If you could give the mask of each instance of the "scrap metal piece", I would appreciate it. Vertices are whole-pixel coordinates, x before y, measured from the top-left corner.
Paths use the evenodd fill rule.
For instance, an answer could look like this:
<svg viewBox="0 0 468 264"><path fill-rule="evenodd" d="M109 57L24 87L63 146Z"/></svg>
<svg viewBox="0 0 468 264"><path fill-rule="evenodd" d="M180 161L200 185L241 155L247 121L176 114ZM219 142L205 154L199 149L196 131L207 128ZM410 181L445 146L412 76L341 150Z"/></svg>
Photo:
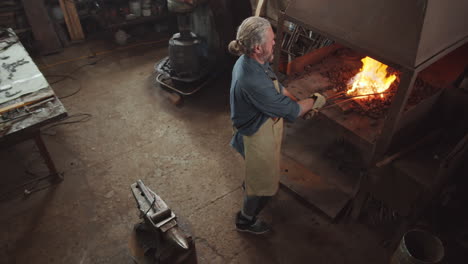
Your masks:
<svg viewBox="0 0 468 264"><path fill-rule="evenodd" d="M0 121L0 125L1 124L25 118L34 114L42 112L42 109L38 109L32 112L26 111L27 112L13 117L7 118L4 120ZM3 119L3 116L2 117Z"/></svg>
<svg viewBox="0 0 468 264"><path fill-rule="evenodd" d="M159 232L167 239L174 242L182 248L187 250L191 247L187 238L177 225L176 216L162 199L158 195L148 188L145 185L140 179L137 182L131 185L132 192L140 211L140 217L154 229Z"/></svg>
<svg viewBox="0 0 468 264"><path fill-rule="evenodd" d="M44 104L54 101L57 98L54 96L52 97L44 99L46 100L41 100L35 103L28 105L23 106L25 107L26 111L31 111L31 109L33 109L43 105Z"/></svg>
<svg viewBox="0 0 468 264"><path fill-rule="evenodd" d="M5 92L5 96L8 97L12 97L22 92L22 90L21 90L11 93L8 91Z"/></svg>
<svg viewBox="0 0 468 264"><path fill-rule="evenodd" d="M9 87L4 89L0 89L0 92L5 92L12 89L14 87L11 86ZM1 79L0 81L1 83Z"/></svg>
<svg viewBox="0 0 468 264"><path fill-rule="evenodd" d="M24 60L26 59L21 59L11 63L2 63L2 68L3 68L10 73L9 74L8 79L12 79L13 77L13 73L16 72L16 68L22 65L29 63L29 61Z"/></svg>

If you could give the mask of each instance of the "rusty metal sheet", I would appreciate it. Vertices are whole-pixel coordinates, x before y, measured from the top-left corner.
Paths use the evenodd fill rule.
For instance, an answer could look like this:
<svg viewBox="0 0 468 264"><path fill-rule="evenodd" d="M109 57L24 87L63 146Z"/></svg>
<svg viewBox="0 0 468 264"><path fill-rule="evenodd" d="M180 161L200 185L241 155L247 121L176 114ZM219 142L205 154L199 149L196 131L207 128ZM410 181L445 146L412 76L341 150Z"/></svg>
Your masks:
<svg viewBox="0 0 468 264"><path fill-rule="evenodd" d="M283 141L282 152L282 173L281 183L306 201L319 209L332 218L335 218L353 196L359 177L349 171L345 174L339 167L339 160L334 160L334 158L327 158L331 145L340 136L332 132L334 125L325 120L317 119L310 120L297 120L293 123L286 123L285 130L285 137Z"/></svg>
<svg viewBox="0 0 468 264"><path fill-rule="evenodd" d="M283 173L280 180L283 185L309 203L313 205L330 217L334 219L346 205L352 197L342 191L336 186L326 182L323 177L313 173L299 163L283 154L281 166Z"/></svg>
<svg viewBox="0 0 468 264"><path fill-rule="evenodd" d="M454 49L464 43L468 43L468 20L464 18L468 8L468 0L458 0L436 1L432 0L414 1L399 0L387 1L361 0L356 1L338 0L323 1L319 0L292 0L285 13L289 17L324 35L350 47L362 49L372 56L377 56L393 63L411 68L416 68L426 61L448 50Z"/></svg>

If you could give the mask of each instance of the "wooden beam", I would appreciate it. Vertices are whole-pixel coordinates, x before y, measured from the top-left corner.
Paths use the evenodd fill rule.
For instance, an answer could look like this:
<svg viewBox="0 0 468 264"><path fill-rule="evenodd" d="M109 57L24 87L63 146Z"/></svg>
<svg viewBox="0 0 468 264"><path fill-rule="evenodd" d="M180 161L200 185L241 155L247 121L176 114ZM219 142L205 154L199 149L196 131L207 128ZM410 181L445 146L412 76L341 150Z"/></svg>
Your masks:
<svg viewBox="0 0 468 264"><path fill-rule="evenodd" d="M255 12L255 16L261 16L262 11L265 5L264 6L265 0L259 0L256 7Z"/></svg>
<svg viewBox="0 0 468 264"><path fill-rule="evenodd" d="M276 43L274 52L273 65L273 69L276 74L280 73L279 72L279 67L281 52L281 44L283 40L284 23L285 17L284 13L283 12L279 12L279 13L276 36Z"/></svg>
<svg viewBox="0 0 468 264"><path fill-rule="evenodd" d="M77 13L76 7L74 1L68 0L59 0L60 5L62 10L67 27L69 32L70 38L73 41L84 40L84 35L79 17Z"/></svg>

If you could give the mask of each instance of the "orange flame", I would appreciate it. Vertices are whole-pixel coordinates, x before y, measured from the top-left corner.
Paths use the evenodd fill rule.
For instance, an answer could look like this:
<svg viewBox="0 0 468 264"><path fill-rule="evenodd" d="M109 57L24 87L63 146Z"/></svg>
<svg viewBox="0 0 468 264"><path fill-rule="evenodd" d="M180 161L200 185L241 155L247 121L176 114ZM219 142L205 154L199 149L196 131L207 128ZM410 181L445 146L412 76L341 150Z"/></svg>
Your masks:
<svg viewBox="0 0 468 264"><path fill-rule="evenodd" d="M369 57L362 58L363 65L359 72L348 82L348 89L347 94L355 96L362 95L367 95L381 93L385 92L396 79L396 75L394 74L388 76L387 70L388 66L377 61ZM358 97L355 99L363 99L368 97ZM380 94L381 99L385 97L384 94Z"/></svg>

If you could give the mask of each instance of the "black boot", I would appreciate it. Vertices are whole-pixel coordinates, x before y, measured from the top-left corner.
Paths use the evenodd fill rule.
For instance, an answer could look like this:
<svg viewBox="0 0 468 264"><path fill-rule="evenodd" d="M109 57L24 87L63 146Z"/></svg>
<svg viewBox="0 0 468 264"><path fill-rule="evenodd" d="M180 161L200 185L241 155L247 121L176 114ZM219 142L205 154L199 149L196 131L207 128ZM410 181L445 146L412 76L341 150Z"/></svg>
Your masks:
<svg viewBox="0 0 468 264"><path fill-rule="evenodd" d="M236 216L236 227L237 231L242 232L248 232L254 234L263 234L268 232L272 229L264 222L260 220L255 217L251 220L243 216L241 212L238 212Z"/></svg>

